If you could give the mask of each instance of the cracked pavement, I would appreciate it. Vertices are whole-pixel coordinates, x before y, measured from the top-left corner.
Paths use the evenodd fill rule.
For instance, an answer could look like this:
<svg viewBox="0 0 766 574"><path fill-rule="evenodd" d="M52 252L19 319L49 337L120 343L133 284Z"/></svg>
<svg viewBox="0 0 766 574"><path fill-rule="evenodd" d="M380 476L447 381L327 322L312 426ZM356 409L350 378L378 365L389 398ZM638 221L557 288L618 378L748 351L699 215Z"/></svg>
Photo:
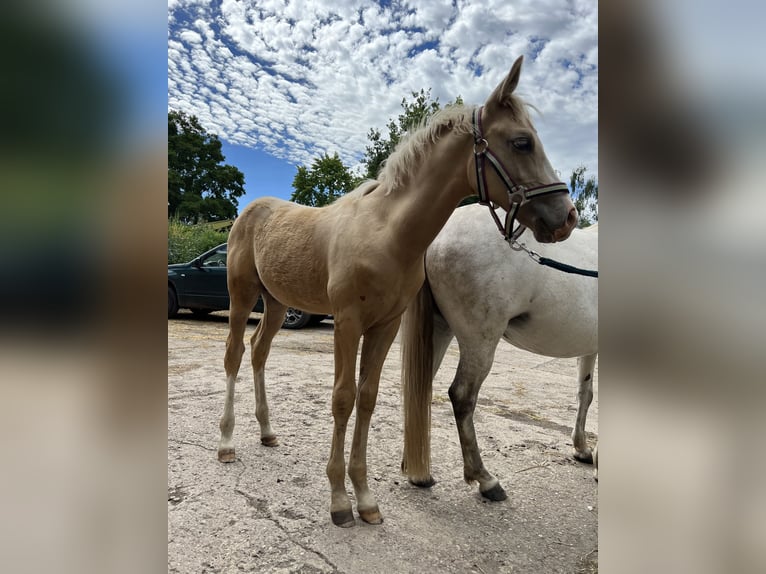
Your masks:
<svg viewBox="0 0 766 574"><path fill-rule="evenodd" d="M480 393L475 418L477 436L487 470L499 478L510 498L496 504L480 498L477 486L464 483L460 447L447 391L457 364L458 350L454 341L435 380L432 419L432 467L437 484L429 490L413 487L400 472L401 428L398 340L394 343L385 364L369 437L368 468L370 483L384 517L383 525L371 526L357 518L355 528L334 528L329 519L329 486L325 473L332 431L331 396L333 369L332 321L297 331L282 330L275 339L266 369L266 386L273 425L281 445L273 448L261 446L254 411L252 373L247 352L242 362L235 399L237 461L222 465L216 458L225 382L223 358L227 333L226 312L201 319L182 313L168 324L168 573L260 572L267 573L489 573L494 572L597 573L598 484L592 479L592 467L572 460L570 435L576 412L576 360L536 356L500 342L493 368ZM598 428L598 374L587 426L593 445ZM245 336L248 341L259 315L253 314ZM351 441L353 414L346 440L346 455Z"/></svg>

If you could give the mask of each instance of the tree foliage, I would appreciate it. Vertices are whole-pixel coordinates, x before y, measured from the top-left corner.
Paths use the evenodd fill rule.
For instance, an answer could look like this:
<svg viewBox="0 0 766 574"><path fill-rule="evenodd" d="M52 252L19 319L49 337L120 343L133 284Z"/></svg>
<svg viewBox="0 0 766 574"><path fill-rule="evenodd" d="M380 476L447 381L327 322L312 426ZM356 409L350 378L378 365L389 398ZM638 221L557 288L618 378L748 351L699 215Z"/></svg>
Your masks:
<svg viewBox="0 0 766 574"><path fill-rule="evenodd" d="M175 218L184 223L194 223L235 218L237 214L238 198L244 194L244 174L234 166L225 164L221 141L216 135L208 133L200 124L196 117L177 111L169 111L168 116L168 218Z"/></svg>
<svg viewBox="0 0 766 574"><path fill-rule="evenodd" d="M411 92L412 101L402 98L401 105L403 112L395 119L389 119L387 126L388 133L386 138L378 129L371 128L367 136L370 143L367 147L362 162L366 169L365 176L369 179L376 179L383 163L408 131L417 128L429 116L442 108L437 98L432 100L430 87L427 91L422 89L418 92ZM447 105L462 104L462 99L459 95L453 103Z"/></svg>
<svg viewBox="0 0 766 574"><path fill-rule="evenodd" d="M310 168L303 166L298 166L293 182L294 191L291 196L290 200L304 205L319 207L330 204L337 198L354 189L356 180L348 168L344 165L336 152L332 157L326 153L314 160Z"/></svg>
<svg viewBox="0 0 766 574"><path fill-rule="evenodd" d="M586 173L587 169L583 164L574 169L570 178L570 191L572 195L573 202L580 215L579 227L586 227L594 223L598 222L598 182L594 176L586 177Z"/></svg>
<svg viewBox="0 0 766 574"><path fill-rule="evenodd" d="M168 264L182 263L189 262L195 257L216 246L227 241L229 234L228 230L220 231L212 227L208 224L194 225L183 223L172 217L168 222Z"/></svg>

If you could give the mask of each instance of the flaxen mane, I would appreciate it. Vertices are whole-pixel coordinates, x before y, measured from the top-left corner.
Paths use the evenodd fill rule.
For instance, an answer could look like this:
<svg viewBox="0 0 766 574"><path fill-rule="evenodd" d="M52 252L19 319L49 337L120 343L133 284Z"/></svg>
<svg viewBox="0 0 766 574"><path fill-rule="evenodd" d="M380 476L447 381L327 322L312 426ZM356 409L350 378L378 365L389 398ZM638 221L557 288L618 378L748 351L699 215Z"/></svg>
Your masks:
<svg viewBox="0 0 766 574"><path fill-rule="evenodd" d="M438 111L428 117L417 127L413 131L409 132L385 161L378 175L378 179L391 190L405 183L413 168L422 156L425 149L447 131L453 131L457 133L467 133L472 130L471 121L471 108L459 105L453 105Z"/></svg>
<svg viewBox="0 0 766 574"><path fill-rule="evenodd" d="M471 133L473 129L471 116L474 106L450 105L436 112L427 118L404 138L385 161L378 175L378 180L391 190L405 183L414 166L418 164L425 150L448 131L458 134ZM511 108L514 116L523 118L528 117L524 102L517 96L510 95L506 105Z"/></svg>

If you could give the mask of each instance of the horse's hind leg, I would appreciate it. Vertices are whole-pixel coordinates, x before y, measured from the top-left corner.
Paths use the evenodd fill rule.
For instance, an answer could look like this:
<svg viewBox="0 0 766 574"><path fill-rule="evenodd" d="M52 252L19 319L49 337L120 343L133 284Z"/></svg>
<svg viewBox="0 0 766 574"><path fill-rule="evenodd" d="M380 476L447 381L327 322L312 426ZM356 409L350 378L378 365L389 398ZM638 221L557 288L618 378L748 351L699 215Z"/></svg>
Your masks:
<svg viewBox="0 0 766 574"><path fill-rule="evenodd" d="M593 475L595 480L598 481L598 443L596 443L596 445L593 450L593 460L594 470Z"/></svg>
<svg viewBox="0 0 766 574"><path fill-rule="evenodd" d="M259 422L261 438L261 443L266 446L278 446L277 438L270 426L269 413L265 388L265 364L270 351L272 340L283 324L287 308L268 294L264 292L264 301L265 307L264 314L251 340L252 350L252 363L254 378L254 387L256 411L256 418Z"/></svg>
<svg viewBox="0 0 766 574"><path fill-rule="evenodd" d="M595 365L597 354L582 356L578 360L578 410L575 425L572 433L573 449L573 455L575 459L588 463L593 463L593 454L587 442L587 438L585 428L587 413L593 397L592 387Z"/></svg>
<svg viewBox="0 0 766 574"><path fill-rule="evenodd" d="M442 363L447 350L454 337L454 335L449 325L441 315L435 314L433 328L433 368L432 372L435 377Z"/></svg>
<svg viewBox="0 0 766 574"><path fill-rule="evenodd" d="M459 362L455 378L449 389L449 393L457 425L464 462L464 478L469 484L478 480L481 495L491 500L496 501L506 500L507 496L499 481L486 470L483 464L476 438L473 415L479 390L491 368L496 346L465 348L461 346Z"/></svg>
<svg viewBox="0 0 766 574"><path fill-rule="evenodd" d="M245 348L244 341L244 334L248 318L257 301L260 285L256 277L254 281L235 281L232 274L229 278L230 306L229 317L229 332L226 345L224 364L227 377L224 410L219 424L221 436L218 448L218 459L222 462L234 462L236 457L233 439L233 432L235 423L234 406L234 394L236 378L238 373Z"/></svg>

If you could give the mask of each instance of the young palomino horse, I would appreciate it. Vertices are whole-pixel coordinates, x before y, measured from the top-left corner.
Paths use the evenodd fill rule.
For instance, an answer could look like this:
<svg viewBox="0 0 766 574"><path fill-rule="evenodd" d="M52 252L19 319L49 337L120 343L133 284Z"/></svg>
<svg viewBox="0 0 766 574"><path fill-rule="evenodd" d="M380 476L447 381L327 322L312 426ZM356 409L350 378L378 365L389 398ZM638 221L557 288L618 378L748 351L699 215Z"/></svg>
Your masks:
<svg viewBox="0 0 766 574"><path fill-rule="evenodd" d="M449 393L457 425L464 463L464 478L469 483L478 481L481 494L490 500L504 500L506 495L498 480L484 468L476 439L473 416L480 387L490 371L497 346L501 338L513 345L531 352L552 357L578 357L579 374L578 411L572 436L575 458L597 465L597 452L591 453L586 440L585 421L592 398L592 382L597 354L598 302L597 279L541 266L524 252L513 250L488 221L481 205L472 205L457 209L428 249L426 255L426 283L402 317L402 374L405 415L405 443L402 467L412 483L421 486L433 485L430 469L430 409L432 380L453 337L458 338L459 362ZM563 244L543 245L525 237L524 243L539 255L584 269L596 269L598 233L595 228L575 231Z"/></svg>
<svg viewBox="0 0 766 574"><path fill-rule="evenodd" d="M357 414L348 467L360 517L368 523L381 523L382 517L367 482L366 454L369 423L375 405L382 365L399 326L401 313L424 282L424 252L464 196L482 191L486 200L516 212L519 223L528 226L543 243L566 240L578 218L564 184L558 182L521 100L512 93L519 80L521 57L481 108L450 107L440 112L398 146L375 181L369 182L327 207L311 208L271 198L256 199L238 216L228 239L229 330L225 358L227 381L218 457L221 462L234 462L234 385L245 347L243 341L246 322L260 293L266 308L251 340L256 406L262 445L277 445L269 420L264 381L264 367L273 338L279 329L288 306L334 317L334 351L335 373L332 397L334 428L327 471L331 489L330 513L334 525L353 526L352 504L346 491L344 446L347 422L356 402ZM356 356L363 335L358 388L355 382ZM491 163L493 170L486 169L485 160Z"/></svg>

